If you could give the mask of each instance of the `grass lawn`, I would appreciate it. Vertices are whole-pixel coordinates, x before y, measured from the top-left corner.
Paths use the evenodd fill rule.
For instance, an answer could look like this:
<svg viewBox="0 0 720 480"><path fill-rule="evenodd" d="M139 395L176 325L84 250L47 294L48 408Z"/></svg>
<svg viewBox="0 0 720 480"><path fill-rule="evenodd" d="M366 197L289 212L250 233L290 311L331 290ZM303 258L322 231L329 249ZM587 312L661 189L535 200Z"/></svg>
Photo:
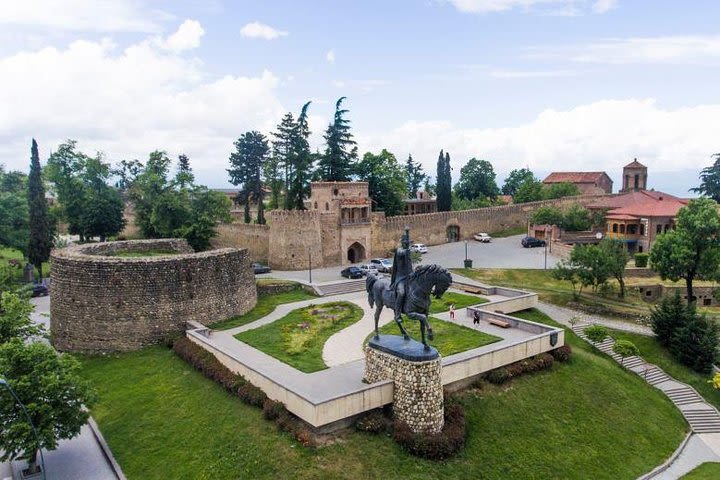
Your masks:
<svg viewBox="0 0 720 480"><path fill-rule="evenodd" d="M4 266L7 265L10 260L15 260L20 262L20 268L11 268L12 276L13 281L19 282L22 281L23 273L23 268L26 262L26 260L21 251L12 248L4 247L0 247L0 265ZM50 262L43 262L43 277L49 277L50 273ZM36 269L35 273L36 279L39 275Z"/></svg>
<svg viewBox="0 0 720 480"><path fill-rule="evenodd" d="M264 326L236 334L235 338L254 347L303 372L310 373L327 368L322 358L323 347L328 338L335 333L356 322L362 318L363 312L361 308L349 302L334 302L310 306L294 310L284 317Z"/></svg>
<svg viewBox="0 0 720 480"><path fill-rule="evenodd" d="M443 357L489 344L499 341L501 338L453 323L441 320L434 317L429 317L429 321L433 329L435 336L435 340L427 342L431 345L436 348ZM404 317L403 323L410 336L420 341L421 337L420 328L420 322L408 319ZM381 334L401 335L399 329L394 321L393 321L379 328ZM366 342L374 335L372 334L366 338Z"/></svg>
<svg viewBox="0 0 720 480"><path fill-rule="evenodd" d="M247 324L265 316L272 312L277 305L312 299L317 297L307 292L299 287L294 290L286 292L268 295L261 295L259 296L255 307L244 315L234 317L211 324L210 327L217 330L225 330Z"/></svg>
<svg viewBox="0 0 720 480"><path fill-rule="evenodd" d="M572 360L547 371L518 378L500 388L486 385L460 395L468 418L467 447L455 458L439 464L408 455L386 435L373 436L349 430L338 443L312 450L300 447L293 439L262 418L260 410L245 405L202 376L164 347L154 346L130 354L83 358L83 375L95 384L100 398L92 413L129 480L242 478L344 479L482 479L634 479L663 462L681 442L687 427L679 413L661 393L619 367L607 357L591 351L590 346L568 333L568 342L575 348Z"/></svg>
<svg viewBox="0 0 720 480"><path fill-rule="evenodd" d="M694 387L705 399L716 407L720 409L720 391L716 390L708 381L712 376L712 374L700 374L685 366L676 361L671 355L668 350L661 346L654 337L645 336L611 329L610 334L613 338L618 339L628 340L632 342L638 347L640 354L645 360L658 366L664 370L670 375L675 378Z"/></svg>
<svg viewBox="0 0 720 480"><path fill-rule="evenodd" d="M489 235L494 238L502 238L516 235L525 234L527 233L527 226L520 226L511 228L492 232L489 232Z"/></svg>
<svg viewBox="0 0 720 480"><path fill-rule="evenodd" d="M454 304L456 309L464 308L468 306L480 304L488 302L488 300L481 297L453 292L445 292L440 299L431 296L431 304L429 310L430 314L448 311L451 304Z"/></svg>
<svg viewBox="0 0 720 480"><path fill-rule="evenodd" d="M720 463L703 463L687 474L680 478L683 480L717 480L720 476Z"/></svg>
<svg viewBox="0 0 720 480"><path fill-rule="evenodd" d="M165 250L152 250L148 251L140 251L136 252L128 251L116 252L109 256L126 258L147 257L151 257L172 255L176 255L179 253L177 251Z"/></svg>

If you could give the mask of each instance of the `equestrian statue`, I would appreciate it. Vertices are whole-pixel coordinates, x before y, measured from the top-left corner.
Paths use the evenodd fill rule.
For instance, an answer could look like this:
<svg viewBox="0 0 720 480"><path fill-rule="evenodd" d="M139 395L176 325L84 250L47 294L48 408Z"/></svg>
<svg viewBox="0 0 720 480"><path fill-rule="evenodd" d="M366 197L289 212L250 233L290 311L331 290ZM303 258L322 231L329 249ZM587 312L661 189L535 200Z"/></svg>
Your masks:
<svg viewBox="0 0 720 480"><path fill-rule="evenodd" d="M380 314L384 306L394 310L394 319L405 339L409 341L410 337L403 325L402 314L412 319L419 320L422 340L425 350L431 350L426 340L426 330L428 340L433 340L433 332L427 318L431 301L430 295L440 298L450 286L452 282L452 277L448 271L437 265L423 265L414 270L411 259L409 229L406 228L401 240L401 246L395 250L391 279L380 278L374 274L368 274L366 281L366 289L370 306L375 308L375 339L380 340L378 324Z"/></svg>

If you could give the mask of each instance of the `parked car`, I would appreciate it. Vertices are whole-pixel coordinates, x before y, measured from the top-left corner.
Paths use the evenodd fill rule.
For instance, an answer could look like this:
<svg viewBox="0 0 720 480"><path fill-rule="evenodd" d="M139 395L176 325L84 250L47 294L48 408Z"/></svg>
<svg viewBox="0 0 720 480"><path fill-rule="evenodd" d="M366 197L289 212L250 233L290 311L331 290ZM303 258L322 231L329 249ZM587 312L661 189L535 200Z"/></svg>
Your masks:
<svg viewBox="0 0 720 480"><path fill-rule="evenodd" d="M43 283L35 283L33 284L32 293L32 297L36 297L45 296L49 295L49 290L48 286Z"/></svg>
<svg viewBox="0 0 720 480"><path fill-rule="evenodd" d="M341 276L351 279L358 279L363 277L364 275L363 271L359 268L355 266L351 266L346 268L341 271Z"/></svg>
<svg viewBox="0 0 720 480"><path fill-rule="evenodd" d="M373 274L378 274L378 269L376 265L372 264L364 264L359 267L362 271L364 275Z"/></svg>
<svg viewBox="0 0 720 480"><path fill-rule="evenodd" d="M474 235L474 239L479 242L484 243L490 243L492 239L490 235L486 233L478 233Z"/></svg>
<svg viewBox="0 0 720 480"><path fill-rule="evenodd" d="M263 265L259 263L252 263L252 267L255 274L271 273L271 268L268 266Z"/></svg>
<svg viewBox="0 0 720 480"><path fill-rule="evenodd" d="M544 247L547 243L543 240L538 239L534 237L532 237L526 236L528 237L524 237L521 241L522 246L526 248L539 247Z"/></svg>
<svg viewBox="0 0 720 480"><path fill-rule="evenodd" d="M391 260L382 258L371 259L370 264L375 265L377 268L378 272L389 273L391 272L393 264Z"/></svg>
<svg viewBox="0 0 720 480"><path fill-rule="evenodd" d="M423 244L418 243L410 246L410 250L414 252L418 252L422 254L428 253L428 251L427 246Z"/></svg>

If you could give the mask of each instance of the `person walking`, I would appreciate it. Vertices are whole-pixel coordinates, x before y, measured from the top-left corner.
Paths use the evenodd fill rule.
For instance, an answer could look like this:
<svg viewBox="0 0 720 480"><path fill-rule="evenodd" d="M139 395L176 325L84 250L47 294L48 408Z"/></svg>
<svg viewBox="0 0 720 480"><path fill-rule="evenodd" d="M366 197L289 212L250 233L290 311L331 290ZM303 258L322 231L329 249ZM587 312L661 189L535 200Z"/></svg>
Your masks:
<svg viewBox="0 0 720 480"><path fill-rule="evenodd" d="M450 314L450 318L451 320L455 320L455 307L453 303L452 305L451 303L449 312Z"/></svg>

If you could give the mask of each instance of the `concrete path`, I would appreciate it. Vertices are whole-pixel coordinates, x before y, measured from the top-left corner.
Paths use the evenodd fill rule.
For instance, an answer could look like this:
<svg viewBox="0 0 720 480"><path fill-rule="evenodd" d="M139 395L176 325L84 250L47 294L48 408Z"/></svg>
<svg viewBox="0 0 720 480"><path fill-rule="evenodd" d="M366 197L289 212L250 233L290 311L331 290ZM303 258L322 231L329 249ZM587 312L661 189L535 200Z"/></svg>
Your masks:
<svg viewBox="0 0 720 480"><path fill-rule="evenodd" d="M579 323L604 325L608 328L618 330L649 336L654 336L651 328L631 322L611 319L597 315L589 314L580 311L543 302L538 302L538 308L546 314L558 322L571 327L570 320L575 316Z"/></svg>
<svg viewBox="0 0 720 480"><path fill-rule="evenodd" d="M111 453L99 431L93 423L91 418L91 423L82 427L80 435L72 439L60 441L57 449L50 451L44 451L47 480L82 480L86 479L101 480L124 480L124 475L115 461L110 457ZM49 331L50 296L32 298L31 303L36 307L31 315L31 320L44 325ZM20 479L20 470L26 467L26 462L17 461L0 464L0 478L4 480L8 478Z"/></svg>

